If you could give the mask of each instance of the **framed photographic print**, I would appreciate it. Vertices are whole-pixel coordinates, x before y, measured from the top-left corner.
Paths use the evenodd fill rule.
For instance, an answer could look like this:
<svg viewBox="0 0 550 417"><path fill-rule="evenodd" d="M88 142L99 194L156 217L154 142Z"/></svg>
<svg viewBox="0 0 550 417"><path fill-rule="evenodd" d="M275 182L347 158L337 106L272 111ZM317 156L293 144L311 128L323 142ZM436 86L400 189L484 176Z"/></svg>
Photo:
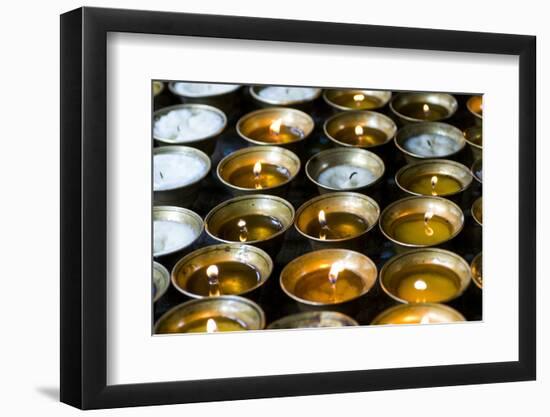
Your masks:
<svg viewBox="0 0 550 417"><path fill-rule="evenodd" d="M61 15L61 209L61 401L85 409L528 380L535 379L535 199L535 38L528 36L128 10L83 8Z"/></svg>

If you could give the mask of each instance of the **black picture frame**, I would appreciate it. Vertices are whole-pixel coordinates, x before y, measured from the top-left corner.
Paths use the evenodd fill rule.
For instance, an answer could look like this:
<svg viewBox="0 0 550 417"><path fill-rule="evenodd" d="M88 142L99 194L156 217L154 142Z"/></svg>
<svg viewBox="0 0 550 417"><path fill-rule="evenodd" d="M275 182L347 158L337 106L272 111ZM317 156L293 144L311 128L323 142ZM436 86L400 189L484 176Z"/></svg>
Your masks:
<svg viewBox="0 0 550 417"><path fill-rule="evenodd" d="M536 38L532 36L303 21L95 8L81 8L61 15L61 354L61 402L85 409L336 393L532 380L536 378L536 83ZM519 217L519 361L507 362L268 376L107 386L106 382L107 344L106 281L107 231L106 46L107 32L122 32L294 42L515 55L519 57Z"/></svg>

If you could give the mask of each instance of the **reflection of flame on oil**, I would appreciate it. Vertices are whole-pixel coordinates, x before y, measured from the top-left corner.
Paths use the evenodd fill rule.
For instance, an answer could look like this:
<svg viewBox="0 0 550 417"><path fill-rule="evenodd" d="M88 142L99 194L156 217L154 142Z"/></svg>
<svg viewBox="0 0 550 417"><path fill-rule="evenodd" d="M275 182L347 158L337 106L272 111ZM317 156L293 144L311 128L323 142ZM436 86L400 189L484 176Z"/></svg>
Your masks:
<svg viewBox="0 0 550 417"><path fill-rule="evenodd" d="M240 219L237 223L238 228L239 226L240 231L239 236L239 240L240 242L244 242L247 241L248 233L248 231L246 225L246 221L242 219Z"/></svg>
<svg viewBox="0 0 550 417"><path fill-rule="evenodd" d="M207 320L206 329L207 333L213 333L217 331L218 329L217 325L214 319L210 318Z"/></svg>
<svg viewBox="0 0 550 417"><path fill-rule="evenodd" d="M277 119L273 122L271 124L269 128L271 134L279 135L282 123L282 119L278 118L280 119Z"/></svg>
<svg viewBox="0 0 550 417"><path fill-rule="evenodd" d="M434 234L434 230L430 227L428 223L432 218L434 215L435 214L431 211L427 211L424 216L424 223L425 231L426 235L431 236Z"/></svg>

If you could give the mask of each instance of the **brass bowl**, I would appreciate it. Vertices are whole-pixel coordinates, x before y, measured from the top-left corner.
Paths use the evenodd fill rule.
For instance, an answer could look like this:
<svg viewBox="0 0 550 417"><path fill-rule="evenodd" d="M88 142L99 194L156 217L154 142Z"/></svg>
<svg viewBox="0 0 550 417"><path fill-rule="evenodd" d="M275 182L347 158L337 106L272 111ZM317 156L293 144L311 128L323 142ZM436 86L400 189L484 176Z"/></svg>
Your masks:
<svg viewBox="0 0 550 417"><path fill-rule="evenodd" d="M279 197L275 196L259 194L255 194L232 198L216 206L209 212L205 218L205 229L207 234L216 241L222 243L241 243L225 240L218 236L219 230L228 220L241 217L246 215L257 214L271 216L279 220L284 225L282 229L265 240L247 241L245 243L251 245L257 246L272 255L276 254L280 249L284 239L284 235L294 222L295 212L291 203Z"/></svg>
<svg viewBox="0 0 550 417"><path fill-rule="evenodd" d="M218 165L217 170L217 176L221 183L225 185L234 196L259 193L282 196L286 194L290 186L290 182L294 179L299 172L301 167L301 163L299 157L288 149L276 146L254 146L235 151L222 159ZM248 165L252 166L258 161L286 168L290 174L288 180L274 187L260 189L240 187L230 183L229 179L234 172L238 169Z"/></svg>
<svg viewBox="0 0 550 417"><path fill-rule="evenodd" d="M384 311L376 317L371 323L372 325L419 324L432 324L456 322L461 322L466 321L462 314L450 307L442 304L430 303L420 303L416 304L403 304L392 307Z"/></svg>
<svg viewBox="0 0 550 417"><path fill-rule="evenodd" d="M466 143L463 133L455 127L445 123L435 122L423 122L404 126L398 131L395 137L395 144L399 150L404 156L407 163L414 163L428 159L441 159L453 157L463 149ZM430 155L421 155L408 150L405 145L406 141L412 138L425 134L429 134L445 136L456 143L456 150L446 154L436 156Z"/></svg>
<svg viewBox="0 0 550 417"><path fill-rule="evenodd" d="M311 246L314 250L332 248L363 249L367 239L367 233L373 229L379 220L380 209L376 201L370 197L363 194L352 192L336 192L338 193L323 194L308 201L298 208L296 214L295 227L297 231L309 241ZM367 224L367 229L360 234L354 236L338 239L329 239L323 240L315 236L308 235L306 230L311 221L318 218L320 210L324 210L325 214L336 212L342 212L354 214L362 218Z"/></svg>
<svg viewBox="0 0 550 417"><path fill-rule="evenodd" d="M154 190L154 203L158 205L164 204L188 207L192 205L196 197L196 194L199 189L201 181L209 174L211 167L211 162L209 157L203 152L195 148L184 146L164 146L162 147L157 147L153 149L153 165L155 155L167 154L183 154L201 160L205 167L204 173L193 181L184 185L172 188L160 190Z"/></svg>
<svg viewBox="0 0 550 417"><path fill-rule="evenodd" d="M233 84L231 89L228 88L222 92L216 92L200 93L188 91L182 91L177 88L177 84L182 82L169 82L168 88L172 94L178 98L183 104L204 104L212 106L222 110L225 114L230 114L239 100L240 90L242 86L237 84ZM208 83L184 83L182 84L210 84ZM209 83L212 84L219 84L217 83ZM230 84L223 84L229 86Z"/></svg>
<svg viewBox="0 0 550 417"><path fill-rule="evenodd" d="M483 117L482 116L482 105L483 99L481 95L474 95L469 98L466 104L468 111L474 118L476 125L481 126Z"/></svg>
<svg viewBox="0 0 550 417"><path fill-rule="evenodd" d="M320 328L333 328L353 326L358 326L359 324L352 318L342 313L330 311L308 311L287 316L273 322L266 329L297 329Z"/></svg>
<svg viewBox="0 0 550 417"><path fill-rule="evenodd" d="M460 190L453 193L438 194L438 196L449 198L463 192L470 186L473 179L471 172L466 166L455 161L438 159L424 160L415 164L410 164L405 166L398 170L395 176L395 181L397 186L406 193L410 195L419 196L426 195L410 190L410 184L419 176L430 175L434 176L441 175L445 175L453 178L460 182L461 186Z"/></svg>
<svg viewBox="0 0 550 417"><path fill-rule="evenodd" d="M474 159L480 159L482 156L482 130L481 126L472 126L474 127L467 128L464 132L464 137L470 148Z"/></svg>
<svg viewBox="0 0 550 417"><path fill-rule="evenodd" d="M181 329L190 323L196 320L202 320L206 318L212 318L225 317L237 321L243 325L246 330L262 330L265 326L265 315L261 307L252 301L242 297L236 296L219 296L188 301L174 307L164 314L156 323L154 327L154 334L165 334L180 333Z"/></svg>
<svg viewBox="0 0 550 417"><path fill-rule="evenodd" d="M195 239L187 244L188 245L178 247L170 251L166 251L159 253L153 253L154 259L162 259L163 263L169 265L171 261L175 261L182 255L190 250L200 237L204 229L204 224L201 217L191 210L174 206L154 206L152 216L154 226L154 221L171 221L187 225L192 228L195 235Z"/></svg>
<svg viewBox="0 0 550 417"><path fill-rule="evenodd" d="M153 302L157 302L166 292L170 284L170 274L164 266L159 263L154 261L153 264L153 287L154 291L153 296Z"/></svg>
<svg viewBox="0 0 550 417"><path fill-rule="evenodd" d="M411 103L419 103L431 105L437 105L443 107L447 111L446 115L434 121L438 121L445 120L454 115L458 108L458 104L454 96L446 93L422 92L416 93L401 93L394 96L393 97L390 103L390 109L402 124L407 124L428 121L425 119L419 119L402 113L403 108Z"/></svg>
<svg viewBox="0 0 550 417"><path fill-rule="evenodd" d="M162 108L154 112L153 117L153 138L158 146L181 145L188 146L202 151L209 155L213 154L215 150L217 140L221 134L225 129L227 125L227 118L224 112L215 107L204 104L181 104ZM180 110L183 109L200 109L212 112L218 115L222 122L221 126L216 130L209 134L194 140L184 141L179 141L176 139L166 138L155 136L154 131L154 125L160 118L175 110Z"/></svg>
<svg viewBox="0 0 550 417"><path fill-rule="evenodd" d="M346 111L334 115L326 120L323 127L324 132L328 139L339 146L359 148L373 148L384 145L391 141L397 132L397 128L392 119L380 113L369 111ZM334 137L339 131L350 126L358 126L358 125L375 129L380 131L385 135L386 139L383 143L371 146L365 145L355 145L340 141Z"/></svg>
<svg viewBox="0 0 550 417"><path fill-rule="evenodd" d="M448 302L457 298L462 295L470 283L471 279L470 267L464 259L455 253L446 250L435 248L420 249L414 250L393 257L385 263L381 270L379 279L381 287L386 294L394 300L400 303L418 304L401 298L397 294L397 288L402 278L403 273L412 267L434 265L445 268L457 275L460 281L459 289L455 295L449 298L439 301L443 303Z"/></svg>
<svg viewBox="0 0 550 417"><path fill-rule="evenodd" d="M249 265L255 269L259 274L260 278L256 286L250 288L243 292L236 294L229 294L242 296L251 293L265 284L272 272L273 268L273 263L269 255L262 250L254 246L239 244L221 244L204 247L193 252L180 259L172 269L171 278L172 283L177 290L188 297L200 299L209 297L194 293L187 288L190 277L199 269L223 262L237 262Z"/></svg>
<svg viewBox="0 0 550 417"><path fill-rule="evenodd" d="M325 307L345 306L366 295L375 284L377 276L377 268L373 261L369 258L361 253L345 249L326 249L307 253L294 259L285 266L281 272L280 277L280 286L285 293L302 307L327 308ZM299 281L307 274L320 269L328 269L336 262L341 262L345 263L346 269L352 271L363 280L363 287L362 292L355 297L341 302L329 302L325 303L302 299L295 294L295 288Z"/></svg>
<svg viewBox="0 0 550 417"><path fill-rule="evenodd" d="M482 158L478 159L472 164L471 171L472 176L481 184L482 184Z"/></svg>
<svg viewBox="0 0 550 417"><path fill-rule="evenodd" d="M482 197L478 197L474 202L472 206L471 211L472 216L476 222L477 223L481 226L482 226Z"/></svg>
<svg viewBox="0 0 550 417"><path fill-rule="evenodd" d="M382 212L380 216L379 226L383 235L394 244L395 248L398 252L403 252L412 249L429 247L433 245L413 244L399 241L394 238L392 234L392 227L395 221L399 220L401 217L413 214L424 214L429 211L438 216L442 217L448 221L454 230L451 235L447 240L437 244L436 246L440 246L450 241L459 234L464 225L464 216L460 207L450 200L440 197L434 197L414 196L398 200L387 206Z"/></svg>
<svg viewBox="0 0 550 417"><path fill-rule="evenodd" d="M364 149L346 148L336 148L323 151L311 157L307 162L305 168L305 172L309 180L316 185L320 194L323 194L338 191L352 191L363 192L379 182L383 176L385 171L385 165L381 158L372 152ZM348 165L365 169L373 173L374 178L372 182L359 187L337 188L319 182L319 176L327 169L343 165Z"/></svg>
<svg viewBox="0 0 550 417"><path fill-rule="evenodd" d="M314 121L309 115L297 109L282 107L271 107L250 112L239 119L236 125L236 130L239 136L251 145L268 146L280 146L290 149L296 149L296 145L309 137L314 128ZM276 119L282 119L284 125L297 128L303 132L303 136L295 141L282 143L276 143L266 142L249 137L250 133L259 128L270 126Z"/></svg>
<svg viewBox="0 0 550 417"><path fill-rule="evenodd" d="M275 106L292 107L297 107L302 108L306 105L317 99L321 94L321 88L303 87L287 87L290 88L307 88L312 90L313 92L312 96L304 99L298 99L278 100L262 97L261 92L264 89L270 87L286 87L284 86L278 86L259 85L255 86L250 86L249 92L252 98L262 107L271 107Z"/></svg>
<svg viewBox="0 0 550 417"><path fill-rule="evenodd" d="M352 111L358 109L340 104L339 103L339 99L341 99L343 95L351 94L356 95L362 95L367 104L362 110L375 110L383 107L388 103L391 98L392 94L390 91L373 90L349 89L326 89L323 93L323 98L327 104L337 111Z"/></svg>
<svg viewBox="0 0 550 417"><path fill-rule="evenodd" d="M471 265L471 270L472 280L479 289L482 289L483 285L482 270L482 252L481 252L475 256L472 261L470 267Z"/></svg>

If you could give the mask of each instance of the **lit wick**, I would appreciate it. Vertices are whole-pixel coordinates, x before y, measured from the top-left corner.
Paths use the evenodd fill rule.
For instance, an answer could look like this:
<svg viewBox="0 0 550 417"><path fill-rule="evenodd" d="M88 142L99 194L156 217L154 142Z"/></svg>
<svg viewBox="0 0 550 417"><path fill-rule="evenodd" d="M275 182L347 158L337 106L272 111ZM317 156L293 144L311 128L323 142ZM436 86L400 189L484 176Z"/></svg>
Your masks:
<svg viewBox="0 0 550 417"><path fill-rule="evenodd" d="M217 332L218 328L216 323L214 319L210 318L207 320L206 327L206 332L208 333L212 333Z"/></svg>
<svg viewBox="0 0 550 417"><path fill-rule="evenodd" d="M430 211L427 211L424 216L424 222L425 232L427 236L431 236L434 234L434 230L428 225L428 222L431 220L434 215L434 213Z"/></svg>
<svg viewBox="0 0 550 417"><path fill-rule="evenodd" d="M324 210L320 210L318 216L318 220L321 227L320 233L319 234L319 238L322 240L326 240L326 232L328 229L328 227Z"/></svg>
<svg viewBox="0 0 550 417"><path fill-rule="evenodd" d="M414 282L414 286L416 290L422 291L427 289L427 285L425 281L421 279L418 280Z"/></svg>
<svg viewBox="0 0 550 417"><path fill-rule="evenodd" d="M344 266L342 262L335 262L331 267L328 276L329 281L331 285L333 298L335 302L336 300L336 285L339 273L343 270L344 270Z"/></svg>
<svg viewBox="0 0 550 417"><path fill-rule="evenodd" d="M353 100L357 103L355 104L359 104L359 102L362 102L365 98L364 94L356 94L353 96Z"/></svg>
<svg viewBox="0 0 550 417"><path fill-rule="evenodd" d="M270 134L274 135L278 135L280 132L281 127L282 123L282 119L279 118L272 123L269 128Z"/></svg>
<svg viewBox="0 0 550 417"><path fill-rule="evenodd" d="M258 189L262 189L262 185L258 182L260 180L260 176L262 168L262 165L260 161L259 161L257 162L256 162L253 168L253 172L255 183L255 188Z"/></svg>
<svg viewBox="0 0 550 417"><path fill-rule="evenodd" d="M433 196L437 195L435 188L438 182L438 177L436 176L432 176L431 179L431 184L432 192L431 192Z"/></svg>
<svg viewBox="0 0 550 417"><path fill-rule="evenodd" d="M359 136L363 135L364 134L364 130L362 126L358 125L357 125L354 130L356 135Z"/></svg>
<svg viewBox="0 0 550 417"><path fill-rule="evenodd" d="M218 296L220 295L219 284L219 270L217 266L215 265L211 265L207 268L206 273L208 278L209 290L209 296Z"/></svg>
<svg viewBox="0 0 550 417"><path fill-rule="evenodd" d="M239 239L240 242L244 242L247 241L248 230L247 229L246 225L246 221L242 219L240 219L237 224L240 230Z"/></svg>
<svg viewBox="0 0 550 417"><path fill-rule="evenodd" d="M429 113L430 109L430 108L428 104L424 104L423 107L423 111L426 116Z"/></svg>

